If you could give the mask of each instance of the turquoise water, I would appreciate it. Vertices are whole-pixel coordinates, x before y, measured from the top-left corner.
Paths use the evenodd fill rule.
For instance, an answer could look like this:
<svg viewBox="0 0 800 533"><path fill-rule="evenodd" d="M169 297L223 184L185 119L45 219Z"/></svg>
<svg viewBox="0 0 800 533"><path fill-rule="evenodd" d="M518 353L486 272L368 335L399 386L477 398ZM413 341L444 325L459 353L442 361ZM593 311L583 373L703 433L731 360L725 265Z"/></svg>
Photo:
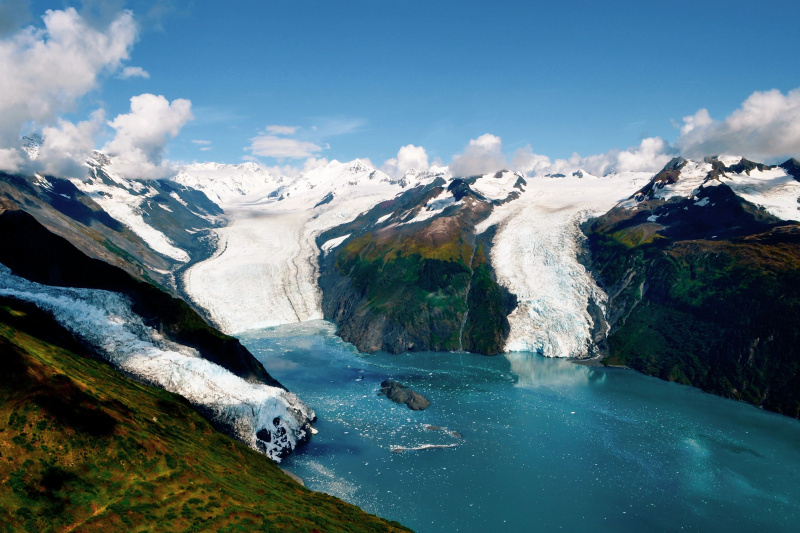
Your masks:
<svg viewBox="0 0 800 533"><path fill-rule="evenodd" d="M454 353L361 354L334 335L331 324L316 322L268 329L243 336L242 340L271 373L316 410L319 432L308 445L285 460L282 466L302 477L309 488L330 493L380 516L399 521L419 532L551 531L678 531L794 531L800 521L800 422L624 369L589 368L528 353L494 357ZM377 395L380 381L389 378L405 383L432 400L427 411L415 412Z"/></svg>

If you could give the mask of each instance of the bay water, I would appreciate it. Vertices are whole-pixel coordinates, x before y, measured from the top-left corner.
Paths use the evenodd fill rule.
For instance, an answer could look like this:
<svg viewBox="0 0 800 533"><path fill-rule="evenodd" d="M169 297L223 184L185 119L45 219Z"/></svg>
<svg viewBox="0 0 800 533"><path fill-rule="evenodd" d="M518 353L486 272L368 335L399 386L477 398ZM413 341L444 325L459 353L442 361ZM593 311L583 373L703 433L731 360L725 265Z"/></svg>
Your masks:
<svg viewBox="0 0 800 533"><path fill-rule="evenodd" d="M317 411L317 431L311 442L284 460L281 466L301 477L310 489L332 494L387 519L396 520L418 532L553 531L794 531L800 522L800 421L657 379L627 369L588 367L531 353L515 353L492 357L463 353L362 354L335 335L335 326L322 320L255 331L240 336L242 341L276 378ZM427 397L432 403L426 411L413 411L378 394L382 380L395 379Z"/></svg>

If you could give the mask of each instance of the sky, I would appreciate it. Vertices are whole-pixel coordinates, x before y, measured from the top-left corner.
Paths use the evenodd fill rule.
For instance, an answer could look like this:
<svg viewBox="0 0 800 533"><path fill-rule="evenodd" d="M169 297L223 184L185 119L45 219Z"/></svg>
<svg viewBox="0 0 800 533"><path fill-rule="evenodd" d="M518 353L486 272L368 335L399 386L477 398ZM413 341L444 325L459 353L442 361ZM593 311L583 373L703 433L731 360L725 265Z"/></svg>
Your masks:
<svg viewBox="0 0 800 533"><path fill-rule="evenodd" d="M532 175L580 166L596 173L630 170L656 170L672 157L734 153L773 163L800 154L800 35L796 30L800 3L792 1L680 0L669 2L595 1L349 0L244 1L94 0L85 2L0 0L0 147L0 168L13 171L34 170L79 177L86 153L96 148L115 155L116 171L131 177L166 177L182 164L210 161L229 163L253 161L287 175L333 160L364 159L392 174L446 164L457 174L512 168ZM35 132L45 135L39 159L33 166L18 149L20 136Z"/></svg>

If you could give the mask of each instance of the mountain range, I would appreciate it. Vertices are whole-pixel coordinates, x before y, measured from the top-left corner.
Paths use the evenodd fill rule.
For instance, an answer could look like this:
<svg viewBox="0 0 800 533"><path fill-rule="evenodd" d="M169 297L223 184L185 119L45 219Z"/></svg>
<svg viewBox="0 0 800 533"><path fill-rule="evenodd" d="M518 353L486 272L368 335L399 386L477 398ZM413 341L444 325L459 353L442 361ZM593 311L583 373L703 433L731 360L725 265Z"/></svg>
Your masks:
<svg viewBox="0 0 800 533"><path fill-rule="evenodd" d="M0 174L0 292L6 341L30 368L46 363L18 336L24 334L74 355L104 360L127 377L180 395L219 430L278 461L313 434L314 411L269 375L232 334L275 325L324 318L336 323L339 335L363 352L466 351L490 355L513 351L531 351L590 364L620 365L800 418L800 355L795 324L800 302L800 166L794 158L776 167L725 155L698 161L676 158L657 174L638 172L594 176L584 171L533 177L505 170L481 176L453 176L446 167L392 177L360 161L329 163L295 177L276 177L255 164L225 165L211 163L188 165L170 180L131 180L110 173L108 156L95 151L81 180L53 176ZM28 155L36 157L36 139L27 139Z"/></svg>

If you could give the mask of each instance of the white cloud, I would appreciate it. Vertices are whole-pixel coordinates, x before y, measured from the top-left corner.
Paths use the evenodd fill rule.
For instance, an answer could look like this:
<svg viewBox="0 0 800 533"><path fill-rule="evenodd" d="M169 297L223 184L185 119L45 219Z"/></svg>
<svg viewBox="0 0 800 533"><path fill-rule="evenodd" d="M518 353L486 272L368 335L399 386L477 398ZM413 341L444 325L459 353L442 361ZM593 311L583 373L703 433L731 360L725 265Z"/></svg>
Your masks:
<svg viewBox="0 0 800 533"><path fill-rule="evenodd" d="M639 146L620 151L615 149L603 154L592 155L583 157L575 153L568 159L558 159L551 161L549 157L533 153L531 147L527 146L517 151L512 159L511 168L532 176L558 173L567 174L579 169L585 170L591 174L600 176L616 172L636 171L647 172L656 172L665 166L674 155L672 147L660 137L642 139Z"/></svg>
<svg viewBox="0 0 800 533"><path fill-rule="evenodd" d="M0 114L3 118L0 128L0 147L16 147L23 125L31 122L41 125L50 124L60 112L71 109L79 98L98 86L98 78L104 73L112 73L120 69L124 60L128 59L131 48L137 37L137 26L130 11L121 12L103 31L91 27L72 7L61 11L48 10L43 17L44 28L28 27L0 41Z"/></svg>
<svg viewBox="0 0 800 533"><path fill-rule="evenodd" d="M299 128L295 126L275 125L271 125L266 127L266 131L274 135L293 135Z"/></svg>
<svg viewBox="0 0 800 533"><path fill-rule="evenodd" d="M263 134L251 139L251 145L244 149L251 152L256 156L270 157L280 159L297 159L308 158L321 151L323 148L315 143L265 134Z"/></svg>
<svg viewBox="0 0 800 533"><path fill-rule="evenodd" d="M45 127L42 132L43 141L37 159L30 165L48 174L64 177L84 178L88 172L84 163L94 148L94 139L103 126L104 113L101 109L93 112L88 120L76 124L59 118L57 126Z"/></svg>
<svg viewBox="0 0 800 533"><path fill-rule="evenodd" d="M449 166L453 176L466 176L490 173L506 168L506 160L502 150L502 141L500 137L487 133L475 139L470 140L463 154L459 154L454 156Z"/></svg>
<svg viewBox="0 0 800 533"><path fill-rule="evenodd" d="M400 148L396 158L387 159L381 169L387 174L394 177L402 177L409 169L414 169L418 171L425 171L430 167L428 155L423 147L410 144Z"/></svg>
<svg viewBox="0 0 800 533"><path fill-rule="evenodd" d="M206 140L202 140L196 139L198 140L191 140L192 143L203 146L207 146L212 144L212 141Z"/></svg>
<svg viewBox="0 0 800 533"><path fill-rule="evenodd" d="M17 172L22 167L24 160L20 150L12 148L0 148L0 170L3 170L7 172Z"/></svg>
<svg viewBox="0 0 800 533"><path fill-rule="evenodd" d="M704 108L699 110L693 115L687 116L683 118L683 124L680 128L680 133L682 136L687 135L693 130L707 126L713 122L707 109Z"/></svg>
<svg viewBox="0 0 800 533"><path fill-rule="evenodd" d="M141 67L127 66L119 73L118 77L122 79L128 79L137 77L146 79L150 79L150 74Z"/></svg>
<svg viewBox="0 0 800 533"><path fill-rule="evenodd" d="M549 173L552 163L549 157L544 155L534 153L530 145L524 147L517 150L512 158L510 168L528 175L537 175Z"/></svg>
<svg viewBox="0 0 800 533"><path fill-rule="evenodd" d="M113 157L111 170L129 178L161 178L175 171L171 164L162 162L162 158L168 141L176 136L187 122L193 118L190 100L178 99L169 102L164 96L145 93L131 98L131 113L118 115L109 125L116 130L115 136L102 150Z"/></svg>
<svg viewBox="0 0 800 533"><path fill-rule="evenodd" d="M696 114L684 118L680 136L675 143L686 157L699 157L724 153L740 155L759 160L800 155L800 87L784 94L777 90L753 92L743 103L741 107L735 111L723 121L715 121L709 115L707 110L701 109Z"/></svg>

